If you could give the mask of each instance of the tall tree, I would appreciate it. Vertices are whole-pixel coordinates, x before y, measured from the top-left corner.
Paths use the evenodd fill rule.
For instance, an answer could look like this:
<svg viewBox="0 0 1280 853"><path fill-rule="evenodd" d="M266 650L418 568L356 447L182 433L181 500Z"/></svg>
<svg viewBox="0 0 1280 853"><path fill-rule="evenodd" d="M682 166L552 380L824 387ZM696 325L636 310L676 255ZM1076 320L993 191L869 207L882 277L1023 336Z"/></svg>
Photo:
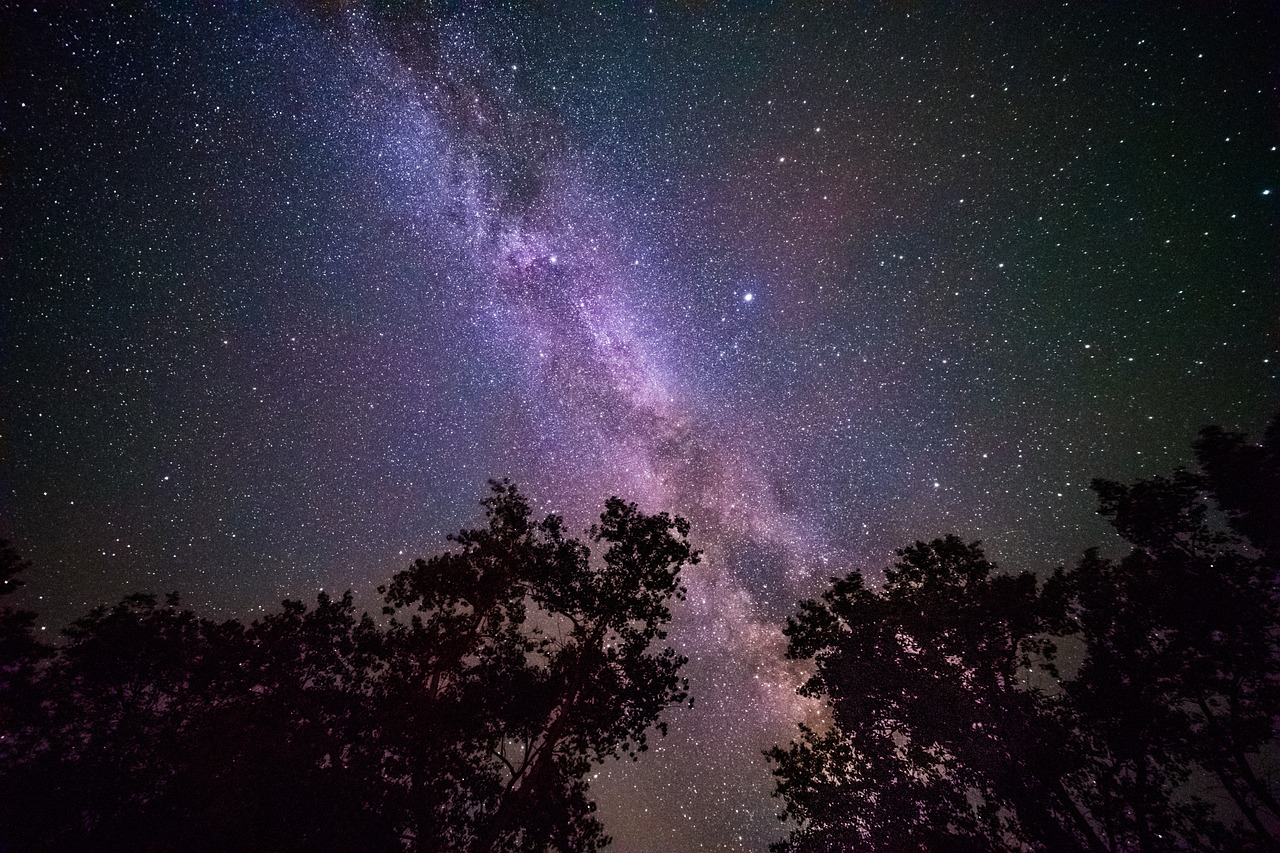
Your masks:
<svg viewBox="0 0 1280 853"><path fill-rule="evenodd" d="M827 700L832 722L826 732L803 728L800 741L770 751L788 818L800 824L783 850L947 850L1002 849L1022 843L1045 849L1102 849L1069 783L1078 761L1047 693L1029 686L1030 658L1051 623L1032 574L999 575L978 546L950 536L901 549L880 590L870 588L858 572L835 581L819 601L802 602L798 616L788 620L789 656L814 659L816 669L801 693Z"/></svg>
<svg viewBox="0 0 1280 853"><path fill-rule="evenodd" d="M388 776L396 780L394 803L405 831L427 849L524 850L590 850L608 843L587 795L585 776L592 763L621 754L636 755L647 748L647 733L667 705L687 699L687 684L678 674L685 660L669 648L650 650L654 642L664 639L672 599L683 597L678 572L699 559L687 541L688 522L663 514L649 515L614 497L584 542L566 536L562 520L554 515L535 523L527 503L510 484L494 483L485 504L489 526L454 535L460 550L417 563L384 588L391 625L387 676L382 686Z"/></svg>
<svg viewBox="0 0 1280 853"><path fill-rule="evenodd" d="M1068 850L1274 849L1280 842L1280 808L1265 757L1274 753L1280 709L1280 625L1274 516L1280 504L1279 417L1256 446L1240 435L1207 427L1196 446L1200 470L1126 484L1095 480L1101 512L1133 548L1116 561L1090 550L1075 568L1060 571L1041 586L1029 575L996 575L978 547L952 537L904 548L881 589L871 589L858 572L835 582L819 601L804 602L788 625L789 655L814 659L816 671L803 690L830 703L833 725L821 732L803 728L799 740L769 753L793 833L781 849L1007 849Z"/></svg>
<svg viewBox="0 0 1280 853"><path fill-rule="evenodd" d="M1280 509L1280 466L1277 455L1280 419L1274 419L1260 444L1250 444L1243 435L1206 427L1195 447L1200 470L1124 484L1095 480L1101 512L1134 547L1127 556L1112 562L1091 552L1074 571L1055 578L1072 602L1072 616L1088 649L1078 676L1068 687L1072 700L1118 751L1127 745L1129 754L1114 763L1112 778L1130 793L1125 798L1140 831L1156 836L1159 815L1146 800L1147 789L1163 772L1175 784L1197 769L1212 773L1247 825L1239 831L1270 847L1280 846L1280 809L1275 782L1265 770L1280 718L1280 596L1278 592L1276 514Z"/></svg>

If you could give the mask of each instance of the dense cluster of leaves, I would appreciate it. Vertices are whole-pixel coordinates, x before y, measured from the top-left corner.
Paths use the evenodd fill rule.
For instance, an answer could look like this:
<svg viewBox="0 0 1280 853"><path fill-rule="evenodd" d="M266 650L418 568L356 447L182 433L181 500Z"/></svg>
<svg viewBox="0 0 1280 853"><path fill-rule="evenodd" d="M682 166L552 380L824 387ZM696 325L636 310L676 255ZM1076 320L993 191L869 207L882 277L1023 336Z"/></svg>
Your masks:
<svg viewBox="0 0 1280 853"><path fill-rule="evenodd" d="M660 645L683 567L699 560L687 541L688 523L612 498L585 542L568 536L556 515L536 523L524 498L508 483L494 483L485 504L488 526L455 534L455 550L416 563L385 586L384 619L356 614L350 593L337 599L322 594L311 609L294 600L253 623L205 620L170 599L140 595L92 612L66 629L64 644L48 648L32 638L33 615L5 608L0 613L0 848L16 850L573 850L594 850L608 843L587 794L586 774L595 761L645 750L647 733L667 706L687 699L681 656ZM9 587L23 564L6 547L0 577Z"/></svg>
<svg viewBox="0 0 1280 853"><path fill-rule="evenodd" d="M1096 480L1101 512L1133 548L1117 561L1090 550L1076 566L1040 583L1030 573L998 574L978 546L952 536L903 548L881 587L871 589L859 572L834 581L819 601L805 601L787 626L790 656L815 660L815 672L802 691L829 703L833 724L822 731L802 727L798 740L769 752L792 834L779 850L1022 850L1069 851L1256 850L1280 848L1280 817L1276 781L1267 773L1280 716L1280 416L1257 445L1238 434L1207 428L1195 446L1200 469L1125 485Z"/></svg>

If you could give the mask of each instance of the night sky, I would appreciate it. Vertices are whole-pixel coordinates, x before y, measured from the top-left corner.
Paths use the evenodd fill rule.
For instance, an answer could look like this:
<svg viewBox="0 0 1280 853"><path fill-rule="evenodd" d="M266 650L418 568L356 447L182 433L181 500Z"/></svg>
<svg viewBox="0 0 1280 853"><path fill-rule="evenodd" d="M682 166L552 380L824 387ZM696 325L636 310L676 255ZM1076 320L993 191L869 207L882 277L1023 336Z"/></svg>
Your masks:
<svg viewBox="0 0 1280 853"><path fill-rule="evenodd" d="M1 532L33 561L27 596L52 633L66 619L131 591L179 589L204 614L248 615L290 598L350 587L374 610L373 587L477 520L486 478L512 477L543 511L560 511L581 529L612 494L689 517L707 560L689 572L672 639L688 656L695 708L669 712L673 731L638 763L606 763L592 785L618 850L759 849L784 834L762 750L817 713L794 696L798 671L782 659L784 617L837 573L884 567L895 547L950 531L981 541L1002 567L1042 571L1118 542L1095 514L1089 478L1155 475L1189 461L1189 442L1206 422L1256 433L1279 402L1277 17L1268 3L900 3L824 11L799 3L432 7L392 2L372 11L218 4L128 12L101 4L3 3L0 105Z"/></svg>

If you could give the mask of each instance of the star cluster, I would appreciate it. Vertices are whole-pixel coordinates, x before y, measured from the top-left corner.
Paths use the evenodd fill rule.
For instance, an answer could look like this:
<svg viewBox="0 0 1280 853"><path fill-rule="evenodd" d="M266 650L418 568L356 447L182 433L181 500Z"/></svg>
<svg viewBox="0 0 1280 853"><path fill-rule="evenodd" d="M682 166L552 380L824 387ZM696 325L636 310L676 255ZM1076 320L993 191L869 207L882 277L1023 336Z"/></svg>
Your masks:
<svg viewBox="0 0 1280 853"><path fill-rule="evenodd" d="M1116 544L1094 514L1089 478L1152 475L1186 462L1188 441L1204 422L1255 431L1277 403L1275 13L1265 5L1034 5L946 10L931 4L869 4L852 8L517 5L362 11L3 6L10 70L3 97L5 280L4 530L36 565L29 589L49 626L134 589L181 589L201 609L242 614L321 589L354 587L372 608L372 586L473 520L485 478L511 476L540 506L583 526L611 493L689 517L707 560L692 571L671 639L688 655L696 707L671 712L671 732L640 762L602 765L592 785L619 850L760 849L781 833L762 750L822 713L794 695L801 670L782 658L784 617L835 573L882 567L895 547L954 529L1010 568L1049 569L1094 544Z"/></svg>

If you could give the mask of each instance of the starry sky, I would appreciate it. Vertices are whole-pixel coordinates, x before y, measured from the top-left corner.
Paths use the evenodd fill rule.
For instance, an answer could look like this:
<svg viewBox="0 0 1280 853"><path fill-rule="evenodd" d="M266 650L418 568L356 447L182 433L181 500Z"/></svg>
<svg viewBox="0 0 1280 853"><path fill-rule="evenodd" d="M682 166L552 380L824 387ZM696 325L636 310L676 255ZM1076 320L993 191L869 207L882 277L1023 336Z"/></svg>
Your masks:
<svg viewBox="0 0 1280 853"><path fill-rule="evenodd" d="M0 529L35 563L26 592L49 628L128 591L177 589L206 614L249 615L288 597L350 587L373 609L372 587L477 519L486 478L512 477L542 510L584 527L610 494L689 517L707 560L691 571L671 638L688 656L695 708L671 711L672 733L638 763L606 763L591 782L619 851L758 850L783 834L762 750L821 712L793 695L801 672L782 658L784 617L837 573L884 567L895 547L951 531L982 542L1001 566L1044 571L1116 540L1095 515L1089 478L1154 475L1189 461L1189 442L1205 422L1256 433L1279 402L1277 15L1268 3L454 4L160 4L154 7L2 2L0 334Z"/></svg>

